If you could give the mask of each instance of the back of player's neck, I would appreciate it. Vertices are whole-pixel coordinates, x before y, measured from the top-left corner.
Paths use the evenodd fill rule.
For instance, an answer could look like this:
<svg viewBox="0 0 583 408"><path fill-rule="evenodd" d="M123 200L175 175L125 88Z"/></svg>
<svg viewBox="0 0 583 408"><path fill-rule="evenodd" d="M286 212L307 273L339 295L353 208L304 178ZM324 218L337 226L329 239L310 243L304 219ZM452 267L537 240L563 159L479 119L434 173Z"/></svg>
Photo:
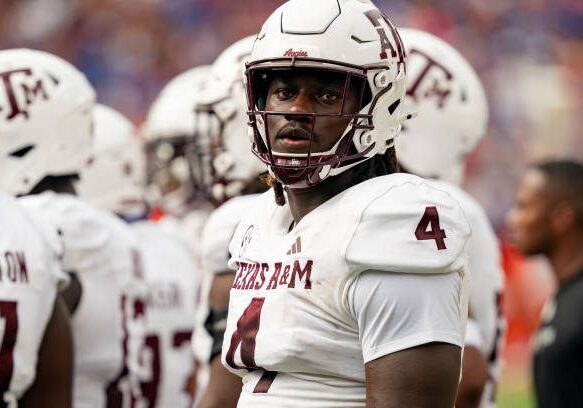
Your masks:
<svg viewBox="0 0 583 408"><path fill-rule="evenodd" d="M29 195L36 194L40 194L46 191L52 191L56 193L77 195L73 183L73 177L69 176L57 177L48 176L42 180L30 191Z"/></svg>

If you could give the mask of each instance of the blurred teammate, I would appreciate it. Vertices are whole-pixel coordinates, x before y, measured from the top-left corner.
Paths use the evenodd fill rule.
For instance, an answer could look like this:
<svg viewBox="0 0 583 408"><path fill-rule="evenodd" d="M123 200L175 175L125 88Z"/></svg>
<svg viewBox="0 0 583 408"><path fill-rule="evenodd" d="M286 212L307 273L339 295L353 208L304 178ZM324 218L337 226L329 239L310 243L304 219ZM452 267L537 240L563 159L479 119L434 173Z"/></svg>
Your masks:
<svg viewBox="0 0 583 408"><path fill-rule="evenodd" d="M244 83L244 63L251 51L255 35L238 41L224 50L214 63L196 108L199 123L208 124L207 129L198 129L196 137L210 145L207 163L210 176L207 182L210 198L218 207L211 215L204 228L202 238L202 264L210 284L207 292L209 308L205 326L212 340L212 344L209 357L210 367L208 387L200 404L201 408L226 408L236 406L241 387L241 378L228 372L222 365L220 359L228 308L229 292L234 280L234 272L228 268L229 251L228 246L238 223L245 213L253 210L252 204L258 193L268 189L259 176L267 171L265 167L251 152L251 143L247 133L247 106ZM194 343L195 349L201 345Z"/></svg>
<svg viewBox="0 0 583 408"><path fill-rule="evenodd" d="M355 0L291 0L275 11L263 26L247 64L247 88L254 153L267 165L275 183L273 190L261 195L239 224L230 245L230 267L238 269L231 292L222 356L223 364L244 379L238 407L394 406L451 407L455 403L467 311L464 279L466 263L465 248L470 231L462 211L454 199L416 176L398 173L392 142L402 126L401 108L406 88L404 49L396 29L371 2Z"/></svg>
<svg viewBox="0 0 583 408"><path fill-rule="evenodd" d="M92 130L92 111L95 101L95 92L83 75L67 62L47 53L29 50L6 50L0 52L0 63L5 73L5 84L10 84L10 115L19 119L9 123L4 134L20 136L9 161L6 159L6 172L14 175L8 190L15 195L27 195L18 201L41 220L49 224L59 233L64 251L61 258L61 268L70 275L70 283L63 296L71 314L75 356L74 361L74 386L73 403L74 407L122 406L122 402L131 400L136 384L137 352L142 340L140 328L143 306L133 283L137 268L137 256L131 235L121 221L89 206L74 197L74 181L89 158Z"/></svg>
<svg viewBox="0 0 583 408"><path fill-rule="evenodd" d="M37 406L72 407L73 347L68 312L57 291L68 282L67 276L61 271L57 255L59 251L56 231L44 230L18 205L15 199L2 193L0 197L0 215L3 231L0 241L0 346L0 407L33 407ZM0 117L0 143L2 151L2 168L7 169L6 162L17 143L11 143L9 138L18 139L18 134L10 131L6 114ZM14 174L7 172L1 180L3 189L14 180ZM5 66L0 61L0 76L6 75ZM7 100L2 97L0 106L7 107ZM52 240L48 240L51 233L55 235ZM3 88L4 96L8 89Z"/></svg>
<svg viewBox="0 0 583 408"><path fill-rule="evenodd" d="M178 231L189 241L196 256L200 257L200 234L212 207L204 192L203 180L208 176L203 169L207 167L201 161L205 156L200 153L203 146L196 146L197 141L194 137L195 127L204 127L204 125L196 123L195 104L198 96L202 90L210 68L205 66L200 66L189 70L177 76L166 85L152 105L140 132L146 142L147 166L148 200L162 213L157 216L165 227Z"/></svg>
<svg viewBox="0 0 583 408"><path fill-rule="evenodd" d="M195 111L195 106L210 71L210 67L201 66L190 69L179 75L169 82L152 105L141 131L146 143L147 163L148 201L154 204L153 217L159 221L161 226L172 234L177 234L187 241L192 252L197 270L201 269L201 238L202 230L213 208L208 198L206 181L211 176L206 172L210 165L203 163L210 156L203 151L208 144L200 143L194 136L196 131L207 129L203 123L198 123L198 116ZM193 333L192 343L197 345L194 350L198 371L196 380L197 398L203 393L208 379L207 351L211 346L211 340L201 324ZM207 313L206 296L201 293L197 302L197 313L193 318L193 322L203 322Z"/></svg>
<svg viewBox="0 0 583 408"><path fill-rule="evenodd" d="M575 161L559 160L539 163L530 167L524 175L516 193L516 204L508 216L507 223L516 246L526 255L545 255L549 260L558 283L558 290L545 307L542 314L542 324L535 336L534 343L534 381L537 400L539 408L556 407L579 407L583 401L583 368L582 362L583 340L583 238L583 164Z"/></svg>
<svg viewBox="0 0 583 408"><path fill-rule="evenodd" d="M497 239L485 212L477 201L457 186L462 183L466 158L486 134L488 115L488 107L483 87L473 68L453 47L433 35L414 29L399 29L408 55L407 65L408 87L405 99L405 112L417 112L418 116L406 122L400 135L396 141L397 155L404 170L423 177L439 179L435 187L445 190L458 200L469 220L472 232L468 248L471 277L469 283L469 315L465 341L462 376L456 403L456 408L473 407L486 407L494 405L496 385L500 372L500 348L506 324L501 314L500 305L503 283L503 275Z"/></svg>
<svg viewBox="0 0 583 408"><path fill-rule="evenodd" d="M141 382L141 397L138 404L143 407L190 407L192 403L187 388L193 369L190 347L190 339L194 323L195 304L200 278L187 243L176 235L162 229L159 225L146 219L147 208L144 201L145 181L145 159L142 143L138 138L131 122L117 111L102 105L97 105L94 112L95 136L93 142L93 162L85 168L77 185L81 198L99 207L110 211L131 222L131 226L137 237L142 258L144 278L147 284L148 292L146 305L148 312L145 346L141 353L141 363L145 372Z"/></svg>

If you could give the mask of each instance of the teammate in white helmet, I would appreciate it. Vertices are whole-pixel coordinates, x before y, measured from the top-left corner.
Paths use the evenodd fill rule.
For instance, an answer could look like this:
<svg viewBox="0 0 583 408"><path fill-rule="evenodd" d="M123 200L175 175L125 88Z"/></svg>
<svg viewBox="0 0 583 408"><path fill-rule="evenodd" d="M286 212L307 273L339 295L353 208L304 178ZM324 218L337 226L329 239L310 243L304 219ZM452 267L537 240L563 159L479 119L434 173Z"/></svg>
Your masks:
<svg viewBox="0 0 583 408"><path fill-rule="evenodd" d="M207 358L210 365L208 386L198 407L203 408L226 408L236 406L241 387L241 380L223 367L220 358L228 308L229 292L234 280L234 272L228 268L229 251L228 246L238 223L245 213L253 210L252 204L259 193L266 190L267 186L260 177L268 169L251 153L251 142L247 132L247 106L244 82L245 59L249 56L256 36L250 36L236 42L223 51L213 64L204 89L196 106L198 123L205 124L207 129L197 129L196 138L209 144L209 159L204 161L208 166L205 172L210 174L207 187L211 199L218 207L210 216L203 230L202 239L202 264L206 274L207 282L204 293L208 300L208 314L205 321L205 328L213 342L210 348L201 341L193 342L193 349L207 348L210 354Z"/></svg>
<svg viewBox="0 0 583 408"><path fill-rule="evenodd" d="M445 190L458 200L468 217L472 231L468 248L471 277L469 287L469 315L465 341L462 376L456 403L456 408L494 406L496 385L500 370L500 348L505 330L505 322L500 310L503 285L503 274L497 238L484 210L476 200L457 186L462 182L466 158L486 134L488 110L484 89L476 73L467 61L450 45L429 33L412 29L399 29L408 55L408 85L404 108L408 112L416 112L417 116L406 123L396 143L397 153L400 163L406 171L425 177L441 180L436 187Z"/></svg>
<svg viewBox="0 0 583 408"><path fill-rule="evenodd" d="M202 161L206 156L202 153L203 146L196 145L197 139L193 137L196 128L205 126L197 123L195 108L196 100L203 88L210 69L206 66L200 66L189 70L177 76L164 87L150 109L140 132L146 142L147 164L148 201L162 214L157 216L168 229L180 231L187 239L197 257L200 251L199 244L200 233L212 207L203 190L203 182L208 175L204 174Z"/></svg>
<svg viewBox="0 0 583 408"><path fill-rule="evenodd" d="M123 396L129 402L135 381L132 375L136 366L138 349L142 340L139 325L143 311L141 300L134 291L137 255L131 235L123 223L112 216L88 206L75 197L73 184L82 167L89 159L92 130L92 111L95 101L95 92L85 77L70 64L53 55L38 51L20 49L0 51L0 69L10 84L9 101L12 121L6 123L1 136L5 154L2 161L4 173L2 180L3 188L14 195L27 195L18 201L39 219L48 224L58 232L64 251L61 258L61 268L70 275L70 283L63 296L71 314L75 356L74 360L73 407L121 406Z"/></svg>
<svg viewBox="0 0 583 408"><path fill-rule="evenodd" d="M343 407L386 406L452 407L455 401L467 315L465 246L471 230L456 199L414 175L398 174L392 142L404 120L401 111L406 85L404 49L396 29L371 2L356 0L291 0L276 10L266 22L256 40L247 67L247 91L255 154L265 163L278 184L270 191L260 196L238 226L230 245L230 266L237 271L231 294L222 356L223 364L244 379L238 407Z"/></svg>
<svg viewBox="0 0 583 408"><path fill-rule="evenodd" d="M187 243L178 236L162 229L159 225L146 219L147 211L144 199L146 176L145 168L146 164L142 141L138 138L132 123L120 113L104 105L96 105L94 112L95 136L93 142L93 162L82 171L77 187L81 198L99 207L112 212L128 221L137 237L142 258L144 276L148 289L146 306L148 313L145 345L140 354L145 373L140 383L142 393L137 403L150 407L188 407L192 405L191 396L187 392L187 386L194 371L190 350L190 339L194 324L195 304L201 278L200 272L196 267Z"/></svg>
<svg viewBox="0 0 583 408"><path fill-rule="evenodd" d="M186 240L193 254L197 270L201 270L201 237L203 228L214 207L209 199L208 191L208 181L211 175L205 170L210 167L205 161L211 157L205 149L210 146L198 139L196 133L202 130L204 135L208 134L208 123L199 122L200 118L195 109L196 103L210 73L210 66L200 66L188 70L171 80L163 89L149 110L146 120L140 131L146 142L148 200L153 206L151 218L158 220L161 226L172 234L178 234ZM198 345L195 349L195 360L198 367L195 386L197 398L201 396L206 385L208 374L208 354L205 350L210 348L210 340L201 323L193 334L192 344ZM201 292L194 322L204 322L207 313L206 298Z"/></svg>

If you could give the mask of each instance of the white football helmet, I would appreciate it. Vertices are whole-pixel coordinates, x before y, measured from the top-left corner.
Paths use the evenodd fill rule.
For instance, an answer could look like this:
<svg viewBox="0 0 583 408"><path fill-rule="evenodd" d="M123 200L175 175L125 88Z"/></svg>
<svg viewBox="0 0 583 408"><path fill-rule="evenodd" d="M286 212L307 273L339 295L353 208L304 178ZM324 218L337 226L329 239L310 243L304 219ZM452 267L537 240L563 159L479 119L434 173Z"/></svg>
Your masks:
<svg viewBox="0 0 583 408"><path fill-rule="evenodd" d="M250 126L253 132L255 154L269 167L270 171L282 184L292 188L302 188L315 185L327 177L336 175L378 154L383 154L390 147L401 126L401 107L406 85L405 68L405 52L398 33L390 21L368 0L290 0L275 11L266 22L256 40L246 70L248 90ZM266 119L270 115L280 115L309 117L313 127L320 115L315 113L269 112L265 110L265 91L274 70L306 69L342 73L346 78L343 100L352 81L360 83L362 90L360 110L357 114L340 112L332 116L351 120L335 145L329 151L302 153L284 153L271 150ZM309 146L313 146L313 130Z"/></svg>
<svg viewBox="0 0 583 408"><path fill-rule="evenodd" d="M166 211L176 214L183 212L190 203L199 196L203 188L201 180L209 176L202 173L206 167L198 162L202 159L194 137L195 130L203 125L196 125L195 105L199 94L203 88L210 71L210 66L201 66L189 70L177 76L166 85L152 105L141 130L142 135L146 143L147 165L147 177L149 200L160 206Z"/></svg>
<svg viewBox="0 0 583 408"><path fill-rule="evenodd" d="M488 107L484 89L475 71L461 54L446 42L428 33L413 29L399 29L408 54L408 84L405 102L405 112L418 112L418 116L406 122L396 143L397 153L400 162L405 169L423 177L437 178L461 185L464 173L465 160L486 133L488 117Z"/></svg>
<svg viewBox="0 0 583 408"><path fill-rule="evenodd" d="M242 194L249 183L255 181L260 174L267 171L266 167L253 154L251 150L251 141L248 136L247 127L248 122L246 92L244 81L245 62L251 52L255 36L250 36L236 42L223 51L213 64L207 83L196 106L197 116L197 127L196 136L201 144L208 143L210 148L204 149L210 153L211 175L209 188L213 201L221 203L232 197Z"/></svg>
<svg viewBox="0 0 583 408"><path fill-rule="evenodd" d="M0 189L15 195L23 195L28 193L47 176L62 176L79 174L82 167L89 158L92 133L92 111L96 97L94 90L84 75L69 63L56 56L40 51L25 49L0 50L0 144Z"/></svg>
<svg viewBox="0 0 583 408"><path fill-rule="evenodd" d="M137 136L134 125L124 116L115 110L103 105L97 104L94 109L94 122L93 157L84 168L75 186L77 192L81 198L97 207L105 209L128 218L143 216L146 211L144 193L146 176L145 171L145 155L141 141Z"/></svg>

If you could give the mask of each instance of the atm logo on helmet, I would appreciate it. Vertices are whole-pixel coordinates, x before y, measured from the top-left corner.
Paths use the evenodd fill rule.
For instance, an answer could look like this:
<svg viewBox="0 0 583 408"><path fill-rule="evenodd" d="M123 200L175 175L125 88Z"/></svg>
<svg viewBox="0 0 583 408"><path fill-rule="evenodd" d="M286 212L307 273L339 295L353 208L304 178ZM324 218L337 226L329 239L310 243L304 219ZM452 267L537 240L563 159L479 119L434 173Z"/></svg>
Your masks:
<svg viewBox="0 0 583 408"><path fill-rule="evenodd" d="M380 59L388 59L389 53L392 58L396 58L399 63L405 62L405 53L403 45L399 36L393 24L377 9L371 9L364 13L376 30L379 36L381 50L379 55ZM384 29L383 24L388 27L389 33ZM389 34L393 38L393 44L389 38Z"/></svg>
<svg viewBox="0 0 583 408"><path fill-rule="evenodd" d="M5 116L6 120L10 121L22 115L28 120L29 114L28 108L38 99L48 100L49 98L42 79L38 79L32 78L32 70L28 68L0 72L0 95L4 93L7 106L0 105L0 115ZM23 97L18 97L21 92Z"/></svg>
<svg viewBox="0 0 583 408"><path fill-rule="evenodd" d="M285 57L308 57L308 52L303 50L294 50L293 48L289 48L283 55Z"/></svg>
<svg viewBox="0 0 583 408"><path fill-rule="evenodd" d="M425 60L422 68L416 78L411 79L408 83L410 84L405 94L417 102L424 99L435 98L438 109L443 109L448 102L452 94L454 75L443 65L421 50L411 49L409 52L410 58L421 59ZM441 71L441 75L436 76L436 70Z"/></svg>

